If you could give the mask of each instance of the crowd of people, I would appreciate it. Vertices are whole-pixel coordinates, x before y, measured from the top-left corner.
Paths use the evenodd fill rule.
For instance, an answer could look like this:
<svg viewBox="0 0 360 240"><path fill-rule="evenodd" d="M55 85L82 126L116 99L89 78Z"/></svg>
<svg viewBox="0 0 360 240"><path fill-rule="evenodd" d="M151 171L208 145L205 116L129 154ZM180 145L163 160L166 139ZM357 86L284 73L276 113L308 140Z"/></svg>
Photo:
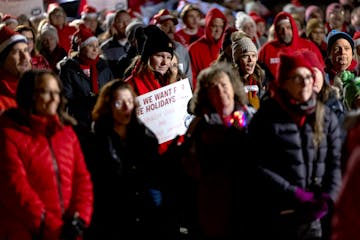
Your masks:
<svg viewBox="0 0 360 240"><path fill-rule="evenodd" d="M272 8L258 1L154 1L151 6L105 11L86 4L82 7L78 18L69 20L65 10L57 1L46 2L46 15L29 18L0 13L0 193L0 239L93 240L107 239L214 240L256 239L303 240L345 240L360 237L360 226L356 186L360 183L360 137L360 6L355 1L343 0L319 5L293 0ZM183 80L189 85L192 95L185 109L189 116L185 132L164 141L140 118L138 97L171 86Z"/></svg>

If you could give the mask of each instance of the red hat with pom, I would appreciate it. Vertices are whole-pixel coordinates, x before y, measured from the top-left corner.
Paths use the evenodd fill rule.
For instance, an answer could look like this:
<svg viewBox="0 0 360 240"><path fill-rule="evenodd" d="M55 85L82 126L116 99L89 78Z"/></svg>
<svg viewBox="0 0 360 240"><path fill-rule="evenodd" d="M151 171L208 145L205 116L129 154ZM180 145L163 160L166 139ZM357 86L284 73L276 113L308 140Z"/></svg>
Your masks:
<svg viewBox="0 0 360 240"><path fill-rule="evenodd" d="M79 25L79 29L78 31L74 33L73 38L74 38L73 41L77 44L79 48L82 48L86 46L92 42L98 40L96 36L95 37L91 30L83 24L81 24Z"/></svg>
<svg viewBox="0 0 360 240"><path fill-rule="evenodd" d="M5 14L2 19L2 22L6 24L7 25L11 23L15 23L18 24L18 22L16 18L8 14Z"/></svg>
<svg viewBox="0 0 360 240"><path fill-rule="evenodd" d="M266 24L266 20L262 17L257 14L256 12L252 11L247 14L254 20L256 24L260 22L262 22Z"/></svg>
<svg viewBox="0 0 360 240"><path fill-rule="evenodd" d="M161 23L167 20L172 20L176 26L177 23L178 25L178 20L175 16L171 14L169 10L165 9L161 9L158 13L154 15L152 19L152 23L156 25L156 24Z"/></svg>
<svg viewBox="0 0 360 240"><path fill-rule="evenodd" d="M94 7L88 5L84 5L84 6L81 12L81 17L82 19L89 18L97 18L98 16L97 9Z"/></svg>
<svg viewBox="0 0 360 240"><path fill-rule="evenodd" d="M10 28L6 26L3 26L0 30L0 58L6 57L6 56L10 49L13 45L20 42L27 43L27 40L25 36L16 32Z"/></svg>

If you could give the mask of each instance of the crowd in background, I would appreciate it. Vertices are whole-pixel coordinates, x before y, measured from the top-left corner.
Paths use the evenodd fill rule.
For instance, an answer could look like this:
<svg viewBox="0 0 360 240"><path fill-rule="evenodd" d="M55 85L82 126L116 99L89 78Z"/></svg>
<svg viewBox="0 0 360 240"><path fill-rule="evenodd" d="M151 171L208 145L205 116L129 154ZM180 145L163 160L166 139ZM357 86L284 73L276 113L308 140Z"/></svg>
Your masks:
<svg viewBox="0 0 360 240"><path fill-rule="evenodd" d="M360 217L357 188L359 183L360 145L360 3L349 0L312 3L296 0L275 2L250 0L202 1L128 1L128 9L97 9L81 1L77 16L69 16L68 7L55 1L45 1L46 13L35 16L0 14L0 239L95 240L104 239L217 240L250 239L339 240L355 239L360 236ZM186 110L192 118L184 134L161 143L155 133L138 116L137 97L185 79L193 93Z"/></svg>

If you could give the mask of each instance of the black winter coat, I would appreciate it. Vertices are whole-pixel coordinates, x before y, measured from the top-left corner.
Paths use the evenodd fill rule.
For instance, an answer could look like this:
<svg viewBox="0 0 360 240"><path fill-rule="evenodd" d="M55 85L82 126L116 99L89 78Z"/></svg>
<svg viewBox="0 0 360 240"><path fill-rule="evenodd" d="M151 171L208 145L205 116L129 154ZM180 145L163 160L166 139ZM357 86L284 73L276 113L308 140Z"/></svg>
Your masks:
<svg viewBox="0 0 360 240"><path fill-rule="evenodd" d="M64 90L64 94L68 101L68 110L70 114L78 121L79 128L90 129L91 119L91 112L94 106L96 101L97 95L92 92L91 79L85 75L80 67L79 61L77 57L73 58L69 58L61 65L60 74L60 78L63 84ZM113 79L112 73L105 60L100 58L97 64L98 78L98 82L99 90L108 82Z"/></svg>
<svg viewBox="0 0 360 240"><path fill-rule="evenodd" d="M149 192L149 189L159 189L159 168L158 141L155 135L144 125L139 123L132 126L129 130L129 138L125 141L120 138L111 128L111 124L99 123L98 121L95 125L95 131L92 148L93 150L92 158L88 160L88 164L94 185L94 196L95 202L93 220L87 239L126 239L130 240L151 239L163 239L160 232L160 210L155 204Z"/></svg>
<svg viewBox="0 0 360 240"><path fill-rule="evenodd" d="M258 165L258 174L254 179L256 191L253 197L253 217L255 217L255 229L261 229L266 225L270 226L280 216L280 212L291 209L296 209L296 200L294 195L295 187L300 187L309 191L314 191L314 187L321 187L315 191L329 194L333 201L336 199L341 182L340 159L341 145L340 130L337 117L328 107L323 105L325 113L324 113L323 136L322 140L318 147L315 147L313 142L314 136L311 122L315 116L315 112L307 117L305 124L300 127L295 123L287 111L284 110L275 99L271 98L261 104L260 108L254 116L248 128L248 132L252 147L251 150L252 160ZM286 225L281 227L285 229Z"/></svg>

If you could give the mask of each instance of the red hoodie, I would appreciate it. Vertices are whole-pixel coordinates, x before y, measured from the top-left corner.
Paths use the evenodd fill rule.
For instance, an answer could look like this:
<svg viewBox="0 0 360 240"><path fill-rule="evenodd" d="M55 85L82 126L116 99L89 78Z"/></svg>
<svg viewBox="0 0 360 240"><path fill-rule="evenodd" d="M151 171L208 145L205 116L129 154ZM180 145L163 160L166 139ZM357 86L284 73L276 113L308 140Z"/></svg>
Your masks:
<svg viewBox="0 0 360 240"><path fill-rule="evenodd" d="M279 33L275 30L274 36L274 40L266 43L260 48L258 55L258 62L261 66L265 66L269 70L272 75L273 79L275 79L277 75L278 67L280 62L279 53L282 52L288 52L290 53L296 50L303 49L307 49L313 52L317 55L320 62L324 63L321 52L318 48L314 43L307 39L301 38L298 33L298 29L295 21L289 13L285 12L281 12L276 15L274 22L274 26L276 26L280 20L285 19L283 18L288 18L292 27L293 37L292 42L288 45L279 40Z"/></svg>
<svg viewBox="0 0 360 240"><path fill-rule="evenodd" d="M191 60L191 65L193 76L193 89L195 89L197 76L201 70L207 67L218 58L221 49L225 31L227 24L227 20L224 14L220 10L216 8L212 8L206 15L205 20L205 34L199 39L192 43L189 47L189 53ZM210 26L212 22L216 18L220 18L224 20L224 28L220 39L216 41L212 36Z"/></svg>

